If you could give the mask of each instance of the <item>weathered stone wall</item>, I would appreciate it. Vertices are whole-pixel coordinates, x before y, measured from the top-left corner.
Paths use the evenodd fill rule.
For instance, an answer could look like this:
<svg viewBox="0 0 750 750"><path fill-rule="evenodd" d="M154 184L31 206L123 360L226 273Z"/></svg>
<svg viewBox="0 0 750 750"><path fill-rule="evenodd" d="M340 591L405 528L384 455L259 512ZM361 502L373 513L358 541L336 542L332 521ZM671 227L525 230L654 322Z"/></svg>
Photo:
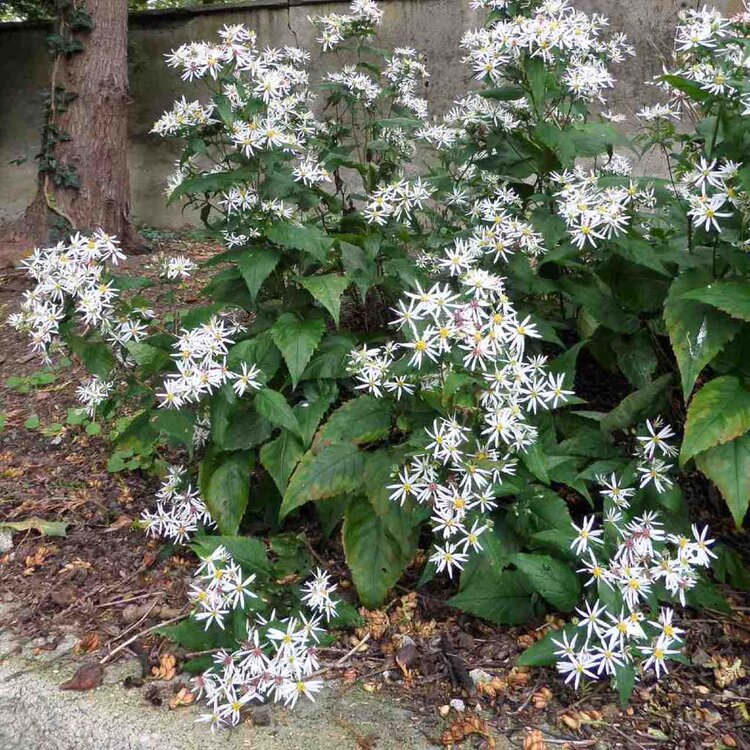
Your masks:
<svg viewBox="0 0 750 750"><path fill-rule="evenodd" d="M174 146L148 133L154 120L181 95L191 96L191 85L182 83L176 72L165 67L162 55L188 40L212 39L225 23L244 23L256 30L263 45L297 44L313 53L313 79L326 70L306 16L346 10L348 3L311 0L259 0L243 6L210 7L193 11L149 12L133 15L130 26L131 147L130 158L133 211L138 223L158 227L178 227L197 219L175 207L167 208L162 197L163 184L179 154ZM22 212L34 193L36 169L33 155L37 152L44 91L47 87L48 58L43 40L48 30L42 25L7 25L0 26L0 222L14 218ZM426 55L431 77L426 94L433 112L442 112L471 83L471 73L460 61L459 41L464 30L481 24L481 13L471 10L468 0L383 0L385 18L378 44L386 48L402 45L414 46ZM611 100L612 110L633 114L653 93L643 82L658 72L671 47L671 37L678 10L689 5L703 5L702 0L573 0L575 6L609 15L612 30L622 30L637 44L637 59L621 68L617 90ZM742 0L717 0L716 5L726 12L740 9ZM26 161L20 165L9 163L20 158Z"/></svg>

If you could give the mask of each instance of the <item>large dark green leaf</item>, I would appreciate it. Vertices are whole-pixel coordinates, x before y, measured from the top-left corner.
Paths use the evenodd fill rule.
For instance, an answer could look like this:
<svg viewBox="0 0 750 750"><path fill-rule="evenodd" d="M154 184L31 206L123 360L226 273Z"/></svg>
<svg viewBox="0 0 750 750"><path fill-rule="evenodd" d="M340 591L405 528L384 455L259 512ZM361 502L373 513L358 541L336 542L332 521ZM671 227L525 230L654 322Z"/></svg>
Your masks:
<svg viewBox="0 0 750 750"><path fill-rule="evenodd" d="M293 386L298 382L320 341L325 330L325 324L322 320L313 318L305 320L301 320L291 313L285 313L276 322L271 329L271 335L275 344L281 352L289 370Z"/></svg>
<svg viewBox="0 0 750 750"><path fill-rule="evenodd" d="M305 289L329 311L338 328L340 319L341 296L350 283L346 277L336 274L329 274L320 276L313 276L301 279L300 282Z"/></svg>
<svg viewBox="0 0 750 750"><path fill-rule="evenodd" d="M470 583L460 592L448 600L448 604L468 613L498 624L515 625L526 623L540 614L540 606L533 600L534 589L521 571L505 570L495 575L473 576Z"/></svg>
<svg viewBox="0 0 750 750"><path fill-rule="evenodd" d="M287 430L283 430L276 439L264 445L260 451L260 458L261 462L274 481L282 497L286 491L289 478L304 453L303 448L298 438Z"/></svg>
<svg viewBox="0 0 750 750"><path fill-rule="evenodd" d="M685 426L685 433L680 454L680 464L684 465L690 458L711 448L731 441L750 431L750 392L736 377L724 376L712 380L697 392L691 401Z"/></svg>
<svg viewBox="0 0 750 750"><path fill-rule="evenodd" d="M628 396L602 419L600 424L602 431L609 432L623 429L639 421L647 416L651 416L654 410L654 405L656 401L662 394L672 379L672 374L665 374L645 387Z"/></svg>
<svg viewBox="0 0 750 750"><path fill-rule="evenodd" d="M288 404L286 398L279 392L266 387L258 391L255 396L254 402L257 412L267 419L275 426L284 428L293 433L299 435L300 429L297 419L292 409Z"/></svg>
<svg viewBox="0 0 750 750"><path fill-rule="evenodd" d="M248 251L236 261L241 274L246 283L252 299L255 299L264 281L272 272L280 260L280 255L272 249L254 249Z"/></svg>
<svg viewBox="0 0 750 750"><path fill-rule="evenodd" d="M382 604L390 588L397 582L416 551L417 534L411 523L408 512L395 503L389 503L378 511L366 497L356 497L348 505L344 519L342 536L347 564L352 572L352 577L361 601L370 610Z"/></svg>
<svg viewBox="0 0 750 750"><path fill-rule="evenodd" d="M339 442L350 441L358 444L371 442L384 438L389 434L392 409L392 404L384 399L379 399L369 395L365 395L352 400L337 409L323 426L316 437L316 443Z"/></svg>
<svg viewBox="0 0 750 750"><path fill-rule="evenodd" d="M546 555L518 553L513 557L512 561L527 578L532 587L536 591L552 605L562 611L571 611L579 601L580 587L578 579L574 572L563 563Z"/></svg>
<svg viewBox="0 0 750 750"><path fill-rule="evenodd" d="M286 489L280 512L281 519L298 507L309 501L325 499L356 490L361 485L364 466L364 458L357 446L351 443L337 443L325 446L320 452L312 449L304 455L293 474Z"/></svg>
<svg viewBox="0 0 750 750"><path fill-rule="evenodd" d="M683 294L683 298L697 300L717 308L735 318L746 321L750 321L750 286L749 282L727 281L713 281L704 287L691 290Z"/></svg>
<svg viewBox="0 0 750 750"><path fill-rule="evenodd" d="M664 319L681 375L683 394L687 400L700 373L735 335L741 325L724 313L708 305L692 299L686 299L684 295L697 289L703 289L711 280L707 273L700 270L690 270L674 280L666 299L664 309Z"/></svg>
<svg viewBox="0 0 750 750"><path fill-rule="evenodd" d="M298 225L288 222L275 222L266 229L266 236L273 242L284 247L300 250L309 254L321 263L325 262L328 250L333 246L333 240L318 228L304 225Z"/></svg>
<svg viewBox="0 0 750 750"><path fill-rule="evenodd" d="M221 533L227 535L236 534L247 505L250 485L249 477L253 462L253 455L249 451L215 454L210 452L204 457L200 470L200 487L202 497Z"/></svg>
<svg viewBox="0 0 750 750"><path fill-rule="evenodd" d="M746 434L727 442L709 449L695 456L696 465L720 490L730 510L738 528L742 526L750 501L750 435Z"/></svg>

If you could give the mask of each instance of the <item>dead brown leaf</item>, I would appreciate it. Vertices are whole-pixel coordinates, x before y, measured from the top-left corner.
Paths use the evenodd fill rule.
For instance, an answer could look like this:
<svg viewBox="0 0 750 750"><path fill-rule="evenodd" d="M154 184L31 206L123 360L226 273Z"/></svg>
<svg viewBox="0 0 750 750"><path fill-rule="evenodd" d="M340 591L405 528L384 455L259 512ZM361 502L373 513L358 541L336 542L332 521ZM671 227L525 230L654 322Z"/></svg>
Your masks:
<svg viewBox="0 0 750 750"><path fill-rule="evenodd" d="M74 648L75 653L80 654L95 651L101 646L101 640L99 635L96 631L85 634L79 641Z"/></svg>
<svg viewBox="0 0 750 750"><path fill-rule="evenodd" d="M195 700L195 694L188 689L183 687L176 695L169 699L168 704L169 709L173 710L179 707L191 705Z"/></svg>
<svg viewBox="0 0 750 750"><path fill-rule="evenodd" d="M70 680L59 686L61 690L85 691L94 689L100 685L104 675L104 671L101 665L97 662L91 662L81 666Z"/></svg>
<svg viewBox="0 0 750 750"><path fill-rule="evenodd" d="M154 678L159 680L168 681L172 680L175 676L176 672L176 657L172 654L162 654L160 658L158 667L153 667L151 671Z"/></svg>

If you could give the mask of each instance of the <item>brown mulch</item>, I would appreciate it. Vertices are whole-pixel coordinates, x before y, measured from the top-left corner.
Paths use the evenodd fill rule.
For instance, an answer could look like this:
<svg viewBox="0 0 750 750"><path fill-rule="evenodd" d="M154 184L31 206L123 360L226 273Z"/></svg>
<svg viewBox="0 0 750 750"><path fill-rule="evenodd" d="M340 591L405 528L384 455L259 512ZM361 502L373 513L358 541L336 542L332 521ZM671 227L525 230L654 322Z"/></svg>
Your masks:
<svg viewBox="0 0 750 750"><path fill-rule="evenodd" d="M621 709L607 683L598 683L577 694L563 685L551 669L515 667L519 653L561 621L551 618L527 628L497 628L445 606L446 585L434 582L418 592L408 592L419 576L422 560L406 573L405 588L397 590L385 608L365 615L365 625L354 633L340 633L337 643L322 652L324 664L348 657L324 677L339 679L339 690L358 689L393 697L425 718L426 736L436 745L491 748L493 736L508 736L514 746L525 750L568 749L750 748L750 681L745 673L750 654L750 595L723 589L734 607L733 615L686 612L688 664L673 665L670 678L657 685L648 678L637 686L628 709ZM112 474L106 468L110 448L105 437L87 435L81 427L66 425L67 409L76 406L73 390L84 374L77 366L53 369L53 381L31 387L28 393L4 386L8 377L28 377L41 369L22 337L0 323L0 412L7 420L0 432L0 521L18 521L35 517L68 523L66 537L42 536L35 530L14 533L12 549L0 555L0 600L14 605L0 621L0 625L32 637L41 649L53 648L66 634L78 638L78 651L102 657L139 631L183 613L192 565L191 555L148 540L131 524L152 503L158 480L140 471ZM178 672L187 655L152 634L126 649L143 657L149 701L188 704ZM0 271L0 320L10 314L26 284L22 274ZM317 545L319 561L334 569L345 597L350 586L337 541ZM169 238L156 243L158 250L204 257L216 251L212 246ZM691 506L697 517L709 517L717 508L698 479L690 479ZM600 387L601 409L618 402L623 384L611 382ZM477 668L487 674L478 691L469 673ZM131 269L150 263L152 255L130 260ZM23 426L32 414L39 418L39 427ZM182 294L197 295L198 280ZM317 539L316 528L309 528L309 538ZM63 424L63 430L48 430L54 424ZM362 651L349 654L363 640Z"/></svg>

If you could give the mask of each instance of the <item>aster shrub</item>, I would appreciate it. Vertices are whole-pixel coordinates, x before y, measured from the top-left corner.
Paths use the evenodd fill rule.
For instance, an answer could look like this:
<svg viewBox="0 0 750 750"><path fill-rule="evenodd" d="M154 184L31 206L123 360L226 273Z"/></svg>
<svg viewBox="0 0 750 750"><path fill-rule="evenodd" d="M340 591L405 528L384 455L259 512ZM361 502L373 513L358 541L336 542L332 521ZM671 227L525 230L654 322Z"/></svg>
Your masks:
<svg viewBox="0 0 750 750"><path fill-rule="evenodd" d="M180 302L182 286L199 268L186 256L158 259L158 281L117 273L122 254L116 240L99 230L36 252L24 263L35 284L11 321L46 359L65 348L77 355L92 374L77 392L89 419L109 426L114 448L109 470L152 468L164 479L153 505L139 521L148 534L191 548L200 556L189 619L165 632L191 650L221 649L216 656L196 661L212 724L235 723L248 700L294 701L317 691L315 650L323 619L337 627L357 620L352 605L330 598L335 586L321 570L299 592L295 583L310 577L310 560L299 538L276 532L267 544L244 533L251 527L278 532L290 518L315 515L324 535L339 534L360 603L377 608L418 556L421 540L433 537L417 586L439 575L454 580L451 605L499 624L523 624L551 610L572 613L570 625L540 641L521 658L528 664L556 663L568 683L607 677L626 700L636 679L652 670L659 678L680 655L679 605L728 607L704 573L713 559L722 578L743 577L738 558L689 521L674 460L695 462L720 488L739 524L748 503L750 409L741 354L746 331L747 169L742 164L747 106L747 15L727 20L710 11L686 11L676 37L675 69L653 82L669 101L644 109L642 133L627 139L606 104L616 68L634 54L626 39L564 0L474 0L488 14L485 27L465 33L461 48L477 83L440 119L430 117L420 91L428 73L418 52L407 48L386 52L373 44L383 14L372 0L354 0L349 13L311 18L320 46L342 66L312 82L305 50L268 48L245 26L224 27L217 41L185 44L166 58L196 90L196 100L182 99L153 126L158 135L178 139L184 148L166 195L198 211L209 234L224 246L199 269L208 279L200 304ZM630 392L606 412L593 407L577 364L584 350L603 370L624 375ZM635 178L627 155L658 149L670 167L667 178ZM688 406L682 448L677 448L685 409L672 392L677 379ZM675 126L677 116L694 119L693 128Z"/></svg>

